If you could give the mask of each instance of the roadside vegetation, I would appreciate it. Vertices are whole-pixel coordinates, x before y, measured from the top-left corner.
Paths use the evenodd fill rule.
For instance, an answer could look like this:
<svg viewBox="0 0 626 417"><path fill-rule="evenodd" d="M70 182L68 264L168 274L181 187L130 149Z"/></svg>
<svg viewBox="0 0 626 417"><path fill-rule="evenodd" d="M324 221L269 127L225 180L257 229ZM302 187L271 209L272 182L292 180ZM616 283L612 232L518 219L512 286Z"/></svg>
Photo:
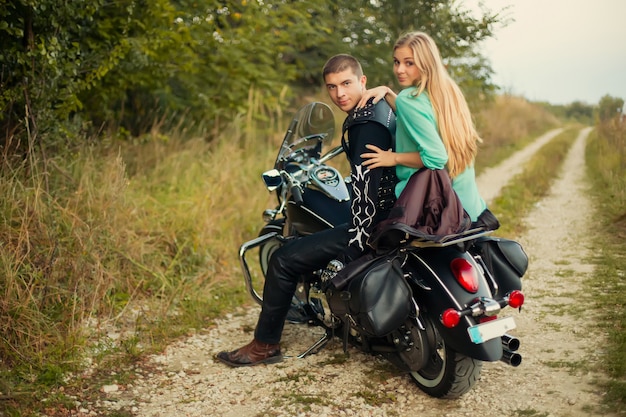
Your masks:
<svg viewBox="0 0 626 417"><path fill-rule="evenodd" d="M611 380L607 384L607 396L606 401L620 415L626 415L626 253L625 249L626 235L626 120L617 118L607 118L599 121L588 142L586 158L591 191L595 198L600 228L593 237L596 249L593 262L596 266L596 278L590 283L594 296L596 310L602 314L597 324L606 332L607 338L605 368Z"/></svg>
<svg viewBox="0 0 626 417"><path fill-rule="evenodd" d="M509 95L497 96L492 105L486 106L476 113L476 123L484 142L480 145L476 163L476 170L479 174L484 168L492 166L518 150L522 149L540 135L550 129L561 125L566 120L555 116L556 110L552 107L546 107Z"/></svg>

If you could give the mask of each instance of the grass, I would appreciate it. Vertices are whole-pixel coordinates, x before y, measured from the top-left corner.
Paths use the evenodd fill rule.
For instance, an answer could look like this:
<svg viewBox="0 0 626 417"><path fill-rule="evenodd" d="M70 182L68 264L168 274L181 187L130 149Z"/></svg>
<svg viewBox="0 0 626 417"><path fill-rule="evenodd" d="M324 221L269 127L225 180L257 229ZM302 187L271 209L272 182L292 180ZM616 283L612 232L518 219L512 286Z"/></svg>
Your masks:
<svg viewBox="0 0 626 417"><path fill-rule="evenodd" d="M375 407L379 407L384 404L388 404L396 402L397 398L393 393L382 390L378 387L374 386L369 386L364 389L356 392L354 396L362 398L365 403L370 406Z"/></svg>
<svg viewBox="0 0 626 417"><path fill-rule="evenodd" d="M515 416L520 417L548 417L550 413L540 412L539 411L532 409L526 409L522 410L516 410L515 412Z"/></svg>
<svg viewBox="0 0 626 417"><path fill-rule="evenodd" d="M586 160L591 193L595 198L600 229L592 238L598 250L594 252L593 262L596 266L595 279L589 283L590 289L594 293L595 306L603 317L597 324L608 336L604 367L611 380L606 385L606 401L618 415L626 415L626 258L624 248L626 239L626 125L615 120L609 120L599 124L592 134L587 147Z"/></svg>
<svg viewBox="0 0 626 417"><path fill-rule="evenodd" d="M578 375L585 372L589 372L589 366L587 362L583 361L572 361L561 360L557 361L551 361L543 362L546 366L559 369L565 369L572 375Z"/></svg>
<svg viewBox="0 0 626 417"><path fill-rule="evenodd" d="M34 416L56 406L71 407L73 396L99 398L98 387L110 383L125 383L134 377L132 370L146 354L160 350L171 340L210 325L213 319L251 301L244 289L237 254L239 244L255 236L262 225L260 213L275 203L263 189L259 175L271 166L290 114L277 110L266 118L268 124L254 124L246 114L217 138L188 137L186 131L160 132L133 142L110 139L94 145L92 140L77 148L57 153L33 151L25 163L5 156L0 163L0 208L4 221L0 226L0 339L0 416ZM554 119L517 99L507 96L479 115L479 128L485 140L480 165L493 166L535 135L554 126ZM89 358L90 381L84 382L70 376L86 369ZM344 354L333 359L339 363L348 360ZM508 112L499 117L497 109ZM546 153L563 151L550 148ZM525 118L530 127L523 127Z"/></svg>
<svg viewBox="0 0 626 417"><path fill-rule="evenodd" d="M51 158L34 158L28 165L13 165L5 161L0 188L3 198L0 205L5 221L0 230L1 303L0 390L5 398L0 405L11 413L24 409L38 409L42 394L65 385L64 374L81 369L83 356L94 357L96 367L108 368L121 357L133 359L159 349L171 339L209 325L211 319L248 301L241 285L236 285L233 276L240 274L236 256L238 245L256 231L258 215L267 203L268 196L261 193L242 193L242 189L258 188L260 173L276 155L273 139L249 135L246 140L256 141L258 164L249 164L250 156L241 150L250 146L245 140L235 135L213 144L202 138L158 140L135 144L122 143L97 149L87 147ZM125 335L118 343L111 343L110 333L119 328L124 329Z"/></svg>

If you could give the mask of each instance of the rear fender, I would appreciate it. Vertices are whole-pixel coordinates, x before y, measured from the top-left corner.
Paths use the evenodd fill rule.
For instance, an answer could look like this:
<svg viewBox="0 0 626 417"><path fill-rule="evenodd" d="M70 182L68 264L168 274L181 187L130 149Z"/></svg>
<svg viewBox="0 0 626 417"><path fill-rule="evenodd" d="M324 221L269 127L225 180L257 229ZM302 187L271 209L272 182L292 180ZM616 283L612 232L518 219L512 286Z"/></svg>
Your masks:
<svg viewBox="0 0 626 417"><path fill-rule="evenodd" d="M478 323L474 317L468 316L461 318L461 322L454 328L446 328L441 322L440 318L442 313L449 308L460 310L467 308L479 297L491 297L491 292L488 284L481 269L472 257L455 246L439 248L422 248L411 252L404 270L410 274L409 282L413 284L414 296L423 313L431 317L447 346L458 352L473 358L484 361L498 361L502 356L503 352L500 338L496 338L480 344L476 344L471 341L468 334L468 328ZM452 260L460 257L464 258L477 269L479 277L479 287L477 293L471 293L467 291L459 284L454 276L450 266Z"/></svg>

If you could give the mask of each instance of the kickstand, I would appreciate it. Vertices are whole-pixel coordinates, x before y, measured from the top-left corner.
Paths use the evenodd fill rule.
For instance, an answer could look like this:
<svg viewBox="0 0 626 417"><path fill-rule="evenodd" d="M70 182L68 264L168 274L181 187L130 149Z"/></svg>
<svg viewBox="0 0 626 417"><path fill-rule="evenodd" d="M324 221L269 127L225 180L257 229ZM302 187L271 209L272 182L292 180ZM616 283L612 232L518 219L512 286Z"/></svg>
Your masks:
<svg viewBox="0 0 626 417"><path fill-rule="evenodd" d="M342 336L343 342L343 348L344 354L347 353L348 345L348 341L350 329L350 325L347 325L348 321L346 315L346 320L344 321L343 330L343 338Z"/></svg>
<svg viewBox="0 0 626 417"><path fill-rule="evenodd" d="M304 352L297 356L297 357L301 359L312 353L316 353L323 348L332 337L332 329L327 329L323 336Z"/></svg>

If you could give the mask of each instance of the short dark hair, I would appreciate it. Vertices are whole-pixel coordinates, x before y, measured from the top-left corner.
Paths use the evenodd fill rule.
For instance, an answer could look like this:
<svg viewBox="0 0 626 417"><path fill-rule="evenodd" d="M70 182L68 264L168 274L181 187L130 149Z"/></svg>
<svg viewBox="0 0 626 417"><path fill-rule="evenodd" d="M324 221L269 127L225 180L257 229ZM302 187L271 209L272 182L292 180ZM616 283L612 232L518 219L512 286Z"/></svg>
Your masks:
<svg viewBox="0 0 626 417"><path fill-rule="evenodd" d="M326 63L323 68L322 74L324 79L328 74L341 72L347 70L348 68L352 69L352 70L357 77L361 77L363 75L363 71L360 62L354 57L350 55L346 54L339 54L330 58Z"/></svg>

